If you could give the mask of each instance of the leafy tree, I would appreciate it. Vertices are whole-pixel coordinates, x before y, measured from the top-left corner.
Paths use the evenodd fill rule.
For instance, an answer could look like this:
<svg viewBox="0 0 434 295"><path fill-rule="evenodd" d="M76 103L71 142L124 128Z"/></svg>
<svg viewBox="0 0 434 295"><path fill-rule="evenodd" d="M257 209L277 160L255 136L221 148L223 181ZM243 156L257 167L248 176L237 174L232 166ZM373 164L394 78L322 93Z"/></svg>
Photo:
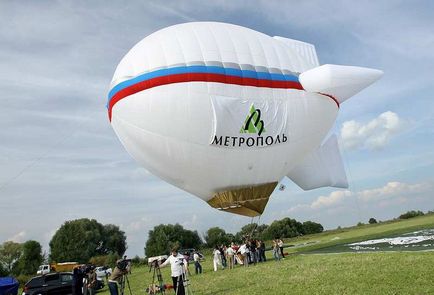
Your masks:
<svg viewBox="0 0 434 295"><path fill-rule="evenodd" d="M264 224L258 226L256 223L251 223L242 227L240 231L236 234L236 239L239 243L240 242L245 239L245 237L251 236L251 238L258 239L263 239L262 235L264 231L268 228L268 225Z"/></svg>
<svg viewBox="0 0 434 295"><path fill-rule="evenodd" d="M191 231L183 228L181 225L177 224L174 225L170 224L165 225L161 224L154 227L154 229L149 231L149 235L148 239L146 243L145 250L146 256L150 257L169 253L172 247L177 246L185 248L197 248L201 246L202 242L197 232L198 231Z"/></svg>
<svg viewBox="0 0 434 295"><path fill-rule="evenodd" d="M368 224L376 224L377 222L378 221L374 218L370 218L368 222L370 223Z"/></svg>
<svg viewBox="0 0 434 295"><path fill-rule="evenodd" d="M283 219L274 221L269 227L264 230L263 235L263 239L270 240L278 237L281 238L289 238L298 236L304 233L302 224L294 219L288 218Z"/></svg>
<svg viewBox="0 0 434 295"><path fill-rule="evenodd" d="M103 226L103 235L105 238L102 251L108 254L110 253L114 253L120 255L118 256L122 256L125 252L127 248L125 232L121 231L119 227L115 225L109 224Z"/></svg>
<svg viewBox="0 0 434 295"><path fill-rule="evenodd" d="M8 241L3 243L0 247L0 263L3 267L4 269L7 273L11 273L22 253L22 245L11 241Z"/></svg>
<svg viewBox="0 0 434 295"><path fill-rule="evenodd" d="M15 273L16 275L21 274L28 275L35 274L38 269L39 265L41 265L43 260L42 251L42 245L38 242L33 240L29 240L22 244L22 254L18 260L16 265L16 269Z"/></svg>
<svg viewBox="0 0 434 295"><path fill-rule="evenodd" d="M409 211L399 216L399 219L406 219L413 218L418 216L422 216L425 214L421 211L417 211L411 210L413 211Z"/></svg>
<svg viewBox="0 0 434 295"><path fill-rule="evenodd" d="M8 272L2 263L0 263L0 277L4 277L8 275Z"/></svg>
<svg viewBox="0 0 434 295"><path fill-rule="evenodd" d="M319 223L314 222L310 221L306 221L305 223L304 221L302 225L303 229L303 233L306 234L310 234L319 233L323 232L324 229L322 225Z"/></svg>
<svg viewBox="0 0 434 295"><path fill-rule="evenodd" d="M225 230L222 229L218 227L213 227L209 229L208 229L206 233L204 238L206 243L209 247L213 247L217 245L226 244L228 244L230 241L227 234L226 234Z"/></svg>
<svg viewBox="0 0 434 295"><path fill-rule="evenodd" d="M56 232L50 242L50 259L57 262L66 261L76 261L82 263L87 263L92 256L105 255L110 253L114 253L122 256L126 248L126 241L125 234L116 226L110 225L104 226L93 219L84 218L65 222Z"/></svg>

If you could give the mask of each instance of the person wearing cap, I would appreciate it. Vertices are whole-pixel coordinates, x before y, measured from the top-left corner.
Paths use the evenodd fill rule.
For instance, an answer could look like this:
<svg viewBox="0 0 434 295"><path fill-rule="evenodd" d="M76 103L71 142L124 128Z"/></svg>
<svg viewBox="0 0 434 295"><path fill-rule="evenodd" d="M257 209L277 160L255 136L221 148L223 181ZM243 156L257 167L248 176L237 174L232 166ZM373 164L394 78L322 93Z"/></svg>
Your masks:
<svg viewBox="0 0 434 295"><path fill-rule="evenodd" d="M176 247L172 249L171 254L166 260L166 261L161 264L160 267L164 267L170 264L171 266L171 274L173 285L174 290L176 295L185 295L183 275L185 275L186 271L187 262L182 254L178 253L178 249Z"/></svg>

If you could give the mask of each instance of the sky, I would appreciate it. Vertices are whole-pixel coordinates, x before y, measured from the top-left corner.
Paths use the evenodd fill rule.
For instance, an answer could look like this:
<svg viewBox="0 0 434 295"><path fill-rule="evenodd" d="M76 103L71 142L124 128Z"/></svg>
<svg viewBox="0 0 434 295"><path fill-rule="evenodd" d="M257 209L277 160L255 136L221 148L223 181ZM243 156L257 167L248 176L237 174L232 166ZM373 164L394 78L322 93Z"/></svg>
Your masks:
<svg viewBox="0 0 434 295"><path fill-rule="evenodd" d="M94 218L104 224L117 224L127 235L128 255L143 255L148 231L160 223L179 223L188 229L197 230L201 235L211 226L219 226L232 233L251 222L250 218L217 211L201 200L157 178L136 163L123 148L109 124L105 105L110 82L117 64L130 48L150 33L171 25L194 21L219 21L245 26L272 36L278 35L314 44L321 64L327 63L371 67L384 71L383 78L359 94L342 104L333 131L338 137L350 185L349 189L324 188L305 192L286 178L282 182L287 189L274 192L260 221L269 225L273 220L289 217L302 221L311 220L321 223L328 229L365 222L371 217L381 220L393 218L408 210L434 210L434 98L432 92L434 81L434 3L430 1L80 1L6 1L0 1L0 173L0 243L9 240L21 242L31 239L39 241L47 252L51 236L65 221L80 218Z"/></svg>

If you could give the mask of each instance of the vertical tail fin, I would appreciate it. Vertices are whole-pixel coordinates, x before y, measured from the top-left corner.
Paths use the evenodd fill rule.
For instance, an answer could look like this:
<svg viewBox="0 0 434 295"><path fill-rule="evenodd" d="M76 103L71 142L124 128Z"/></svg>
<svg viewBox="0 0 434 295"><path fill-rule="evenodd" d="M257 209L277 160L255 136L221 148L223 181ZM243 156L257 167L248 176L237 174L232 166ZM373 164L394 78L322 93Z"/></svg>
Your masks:
<svg viewBox="0 0 434 295"><path fill-rule="evenodd" d="M348 184L344 167L340 153L337 140L336 135L332 135L326 142L315 151L304 159L303 162L290 171L287 176L300 187L305 190L309 190L317 188L332 186L330 187L348 188Z"/></svg>

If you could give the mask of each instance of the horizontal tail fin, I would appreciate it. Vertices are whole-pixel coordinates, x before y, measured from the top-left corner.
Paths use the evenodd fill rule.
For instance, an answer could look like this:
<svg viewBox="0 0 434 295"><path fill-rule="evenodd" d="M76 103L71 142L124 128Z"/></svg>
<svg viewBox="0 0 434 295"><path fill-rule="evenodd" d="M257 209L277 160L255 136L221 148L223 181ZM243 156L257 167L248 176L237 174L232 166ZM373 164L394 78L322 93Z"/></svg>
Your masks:
<svg viewBox="0 0 434 295"><path fill-rule="evenodd" d="M287 176L300 187L305 190L309 190L317 188L332 186L330 187L348 188L348 184L344 167L340 153L337 140L336 135L332 135L324 144L311 154L306 157L303 162L290 171Z"/></svg>
<svg viewBox="0 0 434 295"><path fill-rule="evenodd" d="M315 92L331 96L341 103L370 85L379 79L383 75L382 71L374 69L360 67L325 64L321 66L314 68L300 74L299 80L305 90L309 92Z"/></svg>

